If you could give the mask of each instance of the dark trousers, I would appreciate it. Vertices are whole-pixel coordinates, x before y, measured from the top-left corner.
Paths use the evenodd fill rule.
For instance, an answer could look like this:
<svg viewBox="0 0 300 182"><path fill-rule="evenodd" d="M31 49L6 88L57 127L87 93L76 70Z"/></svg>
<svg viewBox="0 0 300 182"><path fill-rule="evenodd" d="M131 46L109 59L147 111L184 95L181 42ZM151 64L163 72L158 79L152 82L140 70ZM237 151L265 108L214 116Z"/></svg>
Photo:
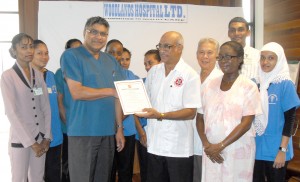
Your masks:
<svg viewBox="0 0 300 182"><path fill-rule="evenodd" d="M286 162L284 167L277 169L278 168L273 168L273 163L275 162L271 161L255 160L253 178L253 182L284 182L285 180L286 170L288 163L288 161Z"/></svg>
<svg viewBox="0 0 300 182"><path fill-rule="evenodd" d="M62 151L62 180L60 181L65 182L70 182L69 172L68 165L68 136L65 134L63 134L63 138Z"/></svg>
<svg viewBox="0 0 300 182"><path fill-rule="evenodd" d="M61 180L61 145L57 145L59 146L51 147L50 147L46 154L45 171L45 176L44 174L45 182L60 182Z"/></svg>
<svg viewBox="0 0 300 182"><path fill-rule="evenodd" d="M70 180L72 182L105 182L109 181L111 174L112 162L113 162L115 146L115 136L68 136L68 149Z"/></svg>
<svg viewBox="0 0 300 182"><path fill-rule="evenodd" d="M150 182L192 182L193 180L193 156L186 158L169 157L159 156L148 153L148 157L147 160L148 164L147 173L147 181Z"/></svg>
<svg viewBox="0 0 300 182"><path fill-rule="evenodd" d="M193 178L193 182L201 182L202 174L202 156L200 155L194 155L194 163Z"/></svg>
<svg viewBox="0 0 300 182"><path fill-rule="evenodd" d="M146 182L147 180L147 148L142 145L138 140L136 140L138 156L139 159L140 169L141 182Z"/></svg>
<svg viewBox="0 0 300 182"><path fill-rule="evenodd" d="M115 182L116 172L117 170L118 172L118 181L121 182L132 182L133 168L134 157L135 145L135 135L130 135L132 136L125 136L125 140L126 140L125 146L121 152L115 152L115 156L114 163L112 170L111 182Z"/></svg>

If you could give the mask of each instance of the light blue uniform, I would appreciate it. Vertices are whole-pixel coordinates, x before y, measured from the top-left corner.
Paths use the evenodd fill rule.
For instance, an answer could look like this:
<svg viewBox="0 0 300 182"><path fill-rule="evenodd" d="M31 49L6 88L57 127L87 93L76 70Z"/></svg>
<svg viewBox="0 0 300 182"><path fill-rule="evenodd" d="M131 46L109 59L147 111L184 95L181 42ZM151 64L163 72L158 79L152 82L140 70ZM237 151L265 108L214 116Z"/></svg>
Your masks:
<svg viewBox="0 0 300 182"><path fill-rule="evenodd" d="M59 145L62 144L63 140L63 138L61 126L61 122L59 114L59 110L58 105L57 96L56 81L55 83L54 73L48 70L47 70L45 74L46 74L46 78L45 81L47 86L49 97L50 106L51 110L51 130L53 138L53 139L50 144L50 147L54 147Z"/></svg>
<svg viewBox="0 0 300 182"><path fill-rule="evenodd" d="M284 112L294 107L299 107L300 103L299 98L295 90L294 84L289 80L285 80L278 83L271 83L268 89L269 108L269 112L268 119L269 117L267 128L262 136L256 136L256 160L274 161L278 152L281 142L282 137L282 133L285 121L284 116ZM287 148L286 159L287 161L291 160L293 156L292 138L291 136Z"/></svg>

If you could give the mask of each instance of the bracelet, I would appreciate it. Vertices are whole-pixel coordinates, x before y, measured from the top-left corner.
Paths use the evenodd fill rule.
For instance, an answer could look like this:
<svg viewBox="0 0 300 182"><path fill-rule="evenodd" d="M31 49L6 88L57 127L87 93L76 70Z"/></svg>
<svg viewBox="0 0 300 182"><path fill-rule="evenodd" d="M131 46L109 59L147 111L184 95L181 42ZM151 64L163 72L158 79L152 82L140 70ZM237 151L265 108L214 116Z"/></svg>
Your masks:
<svg viewBox="0 0 300 182"><path fill-rule="evenodd" d="M224 145L222 141L221 143L221 147L224 148L226 147Z"/></svg>
<svg viewBox="0 0 300 182"><path fill-rule="evenodd" d="M165 115L164 113L160 113L160 117L156 120L161 121L162 121Z"/></svg>

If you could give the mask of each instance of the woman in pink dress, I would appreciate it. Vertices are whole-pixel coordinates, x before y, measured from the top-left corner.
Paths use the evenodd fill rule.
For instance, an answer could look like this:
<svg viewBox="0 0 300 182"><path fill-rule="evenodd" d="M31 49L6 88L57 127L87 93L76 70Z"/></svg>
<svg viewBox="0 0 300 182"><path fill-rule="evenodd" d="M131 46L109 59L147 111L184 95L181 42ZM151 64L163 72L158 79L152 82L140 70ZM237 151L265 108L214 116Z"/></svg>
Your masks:
<svg viewBox="0 0 300 182"><path fill-rule="evenodd" d="M258 89L254 82L238 73L243 63L244 52L242 47L238 42L230 41L223 44L220 48L219 56L217 58L220 68L224 74L210 81L203 93L202 108L198 109L201 113L197 115L197 129L203 144L204 151L202 165L202 182L218 182L222 181L227 182L233 182L252 181L253 170L255 155L255 132L251 126L255 115L261 113L259 94Z"/></svg>

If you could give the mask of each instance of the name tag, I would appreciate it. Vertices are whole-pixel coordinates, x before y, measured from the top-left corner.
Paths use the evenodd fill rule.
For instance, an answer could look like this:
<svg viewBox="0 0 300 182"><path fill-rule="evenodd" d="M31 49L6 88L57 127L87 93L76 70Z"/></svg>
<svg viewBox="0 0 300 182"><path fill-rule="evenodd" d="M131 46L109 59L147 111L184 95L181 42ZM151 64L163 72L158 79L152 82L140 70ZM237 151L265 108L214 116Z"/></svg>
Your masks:
<svg viewBox="0 0 300 182"><path fill-rule="evenodd" d="M46 88L48 89L48 93L51 94L52 92L52 88Z"/></svg>
<svg viewBox="0 0 300 182"><path fill-rule="evenodd" d="M39 88L33 88L33 91L35 96L42 95L43 93L43 91L41 87Z"/></svg>

